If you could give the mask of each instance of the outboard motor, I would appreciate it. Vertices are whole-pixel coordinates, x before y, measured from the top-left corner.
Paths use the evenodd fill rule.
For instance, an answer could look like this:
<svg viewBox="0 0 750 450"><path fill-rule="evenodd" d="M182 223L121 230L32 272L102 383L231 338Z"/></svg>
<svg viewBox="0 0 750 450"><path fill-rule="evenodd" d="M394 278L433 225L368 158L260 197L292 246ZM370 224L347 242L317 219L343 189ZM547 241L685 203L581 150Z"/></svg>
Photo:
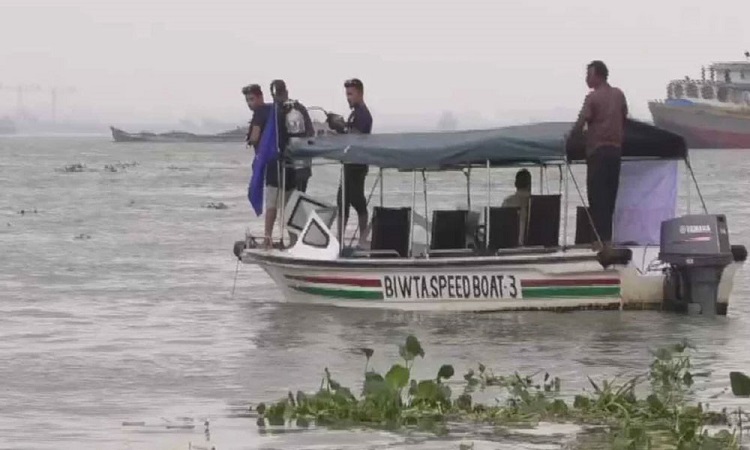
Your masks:
<svg viewBox="0 0 750 450"><path fill-rule="evenodd" d="M661 222L660 261L669 264L666 275L665 288L665 302L667 307L680 311L708 315L717 315L718 288L724 268L733 262L734 258L730 245L725 215L689 215Z"/></svg>

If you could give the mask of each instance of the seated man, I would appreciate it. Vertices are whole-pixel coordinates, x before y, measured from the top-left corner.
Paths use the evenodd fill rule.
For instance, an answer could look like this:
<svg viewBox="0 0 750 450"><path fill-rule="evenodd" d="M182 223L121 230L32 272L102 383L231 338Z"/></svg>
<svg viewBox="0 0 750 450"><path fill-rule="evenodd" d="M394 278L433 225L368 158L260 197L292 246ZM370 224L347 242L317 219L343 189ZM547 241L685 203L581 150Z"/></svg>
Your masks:
<svg viewBox="0 0 750 450"><path fill-rule="evenodd" d="M520 208L519 245L523 245L525 235L527 218L528 218L528 209L531 193L531 175L529 171L525 169L521 169L516 173L515 182L516 192L505 199L502 204L502 207L515 207Z"/></svg>

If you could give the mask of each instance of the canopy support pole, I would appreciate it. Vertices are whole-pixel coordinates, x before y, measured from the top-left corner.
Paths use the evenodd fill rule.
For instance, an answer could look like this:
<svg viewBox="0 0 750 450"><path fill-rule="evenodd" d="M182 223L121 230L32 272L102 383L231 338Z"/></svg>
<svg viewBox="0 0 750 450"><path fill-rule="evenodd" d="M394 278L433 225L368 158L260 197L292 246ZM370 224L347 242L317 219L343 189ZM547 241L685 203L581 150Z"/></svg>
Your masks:
<svg viewBox="0 0 750 450"><path fill-rule="evenodd" d="M339 236L340 254L342 253L344 248L344 244L345 226L346 226L345 219L346 202L345 175L344 164L341 162L340 181L341 200L339 208Z"/></svg>
<svg viewBox="0 0 750 450"><path fill-rule="evenodd" d="M491 226L490 219L491 213L490 209L491 205L491 179L490 162L488 159L486 162L487 176L487 201L485 223L485 249L489 249Z"/></svg>
<svg viewBox="0 0 750 450"><path fill-rule="evenodd" d="M428 218L429 218L428 211L427 185L427 179L426 174L424 170L422 170L423 188L424 203L425 219L427 223L429 223ZM428 260L429 258L430 241L431 235L431 230L426 226L425 231L426 240L425 256Z"/></svg>
<svg viewBox="0 0 750 450"><path fill-rule="evenodd" d="M383 169L379 167L379 172L380 188L379 192L380 200L380 207L382 208L384 204L384 197L383 176Z"/></svg>
<svg viewBox="0 0 750 450"><path fill-rule="evenodd" d="M545 171L545 167L544 165L540 165L540 175L539 182L540 190L539 192L542 196L544 193L544 183Z"/></svg>
<svg viewBox="0 0 750 450"><path fill-rule="evenodd" d="M563 219L563 234L562 239L563 243L562 247L564 251L567 246L568 224L569 202L569 178L567 172L563 172L562 167L560 167L560 172L561 184L563 184L564 194L565 200L564 204Z"/></svg>
<svg viewBox="0 0 750 450"><path fill-rule="evenodd" d="M691 176L697 192L704 214L708 214L708 211L706 205L696 178L690 163L689 157L685 157L686 164Z"/></svg>
<svg viewBox="0 0 750 450"><path fill-rule="evenodd" d="M412 171L413 175L412 192L412 205L410 213L410 229L409 246L408 253L410 257L413 256L413 243L414 239L413 235L414 227L414 211L416 207L416 185L417 175L416 171Z"/></svg>
<svg viewBox="0 0 750 450"><path fill-rule="evenodd" d="M687 215L691 214L691 184L689 176L689 171L687 161L685 164L685 173L684 171L685 178L686 200L686 205Z"/></svg>
<svg viewBox="0 0 750 450"><path fill-rule="evenodd" d="M467 210L471 212L471 166L469 166L467 170L463 172L466 178L467 198Z"/></svg>
<svg viewBox="0 0 750 450"><path fill-rule="evenodd" d="M286 190L286 161L283 159L281 159L281 164L277 165L277 170L280 170L280 174L277 178L277 182L280 176L281 182L281 187L280 198L281 208L277 210L277 220L280 220L280 244L283 249L284 247L285 224ZM271 241L270 246L274 245ZM278 169L280 166L283 169Z"/></svg>

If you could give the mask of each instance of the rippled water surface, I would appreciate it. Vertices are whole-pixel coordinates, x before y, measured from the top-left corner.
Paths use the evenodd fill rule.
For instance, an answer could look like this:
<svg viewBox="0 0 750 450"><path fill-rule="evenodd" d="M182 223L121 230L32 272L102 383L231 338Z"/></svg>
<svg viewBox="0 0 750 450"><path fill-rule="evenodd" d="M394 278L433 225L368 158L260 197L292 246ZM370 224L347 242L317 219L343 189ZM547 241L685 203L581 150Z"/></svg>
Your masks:
<svg viewBox="0 0 750 450"><path fill-rule="evenodd" d="M251 418L236 417L248 403L278 399L290 389L316 390L323 367L329 367L339 380L351 385L360 379L364 361L351 350L363 346L376 348L374 364L382 370L397 353L396 345L410 332L420 337L428 356L417 364L418 376L430 377L442 363L452 363L460 374L480 361L500 372L548 370L563 379L564 388L573 391L583 388L586 375L599 376L643 371L650 360L647 349L688 337L698 346L697 363L714 371L709 381L701 385L701 395L717 406L734 402L725 390L730 369L750 370L747 270L739 272L728 317L712 319L647 312L514 313L492 314L415 314L282 304L279 293L261 269L251 266L240 267L235 296L231 294L236 265L231 250L234 241L242 238L246 228L260 229L245 199L250 157L241 145L115 144L103 138L0 138L0 439L0 449L187 449L189 445L220 449L281 448L371 448L456 449L461 439L476 442L475 449L558 448L567 431L546 440L532 437L490 440L481 428L440 440L378 432L312 431L262 435ZM727 213L733 243L750 244L750 210L746 199L750 153L738 151L693 152L692 160L710 210ZM463 175L430 175L430 202L450 208L464 199ZM313 195L334 195L337 176L335 167L316 168L310 189ZM386 201L410 204L411 176L396 175L386 183ZM493 174L493 190L499 198L511 189L513 172ZM486 180L474 182L476 202L485 198ZM61 169L76 162L85 166L82 172L68 173ZM227 209L208 209L210 202L227 204ZM548 186L557 189L557 177L550 174ZM123 422L146 423L126 427Z"/></svg>

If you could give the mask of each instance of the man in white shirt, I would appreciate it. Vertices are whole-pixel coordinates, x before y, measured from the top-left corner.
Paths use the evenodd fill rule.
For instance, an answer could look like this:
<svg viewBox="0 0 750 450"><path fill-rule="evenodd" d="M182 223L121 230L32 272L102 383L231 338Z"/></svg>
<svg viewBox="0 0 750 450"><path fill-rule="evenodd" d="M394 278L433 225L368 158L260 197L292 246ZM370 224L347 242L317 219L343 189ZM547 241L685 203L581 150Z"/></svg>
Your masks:
<svg viewBox="0 0 750 450"><path fill-rule="evenodd" d="M515 207L520 208L519 241L519 245L523 245L528 215L529 200L531 195L531 175L529 171L525 169L521 169L516 173L515 182L516 192L505 199L502 204L503 207Z"/></svg>

